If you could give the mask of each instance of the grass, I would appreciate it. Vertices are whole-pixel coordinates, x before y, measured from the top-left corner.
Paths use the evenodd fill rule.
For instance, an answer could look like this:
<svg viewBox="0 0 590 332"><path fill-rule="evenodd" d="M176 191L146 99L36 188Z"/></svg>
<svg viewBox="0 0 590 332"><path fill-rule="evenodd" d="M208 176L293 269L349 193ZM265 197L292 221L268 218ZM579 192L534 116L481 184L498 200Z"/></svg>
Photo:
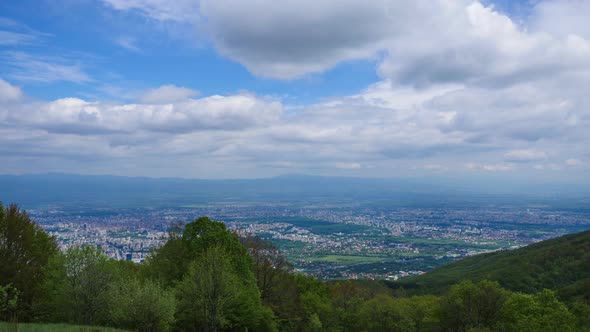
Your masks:
<svg viewBox="0 0 590 332"><path fill-rule="evenodd" d="M54 324L32 323L19 323L17 324L4 322L0 322L0 331L5 332L125 332L122 330L102 327L82 326L63 324Z"/></svg>
<svg viewBox="0 0 590 332"><path fill-rule="evenodd" d="M320 262L325 262L343 264L352 264L373 263L387 261L388 259L384 257L357 256L351 255L327 255L325 256L310 257L310 260Z"/></svg>

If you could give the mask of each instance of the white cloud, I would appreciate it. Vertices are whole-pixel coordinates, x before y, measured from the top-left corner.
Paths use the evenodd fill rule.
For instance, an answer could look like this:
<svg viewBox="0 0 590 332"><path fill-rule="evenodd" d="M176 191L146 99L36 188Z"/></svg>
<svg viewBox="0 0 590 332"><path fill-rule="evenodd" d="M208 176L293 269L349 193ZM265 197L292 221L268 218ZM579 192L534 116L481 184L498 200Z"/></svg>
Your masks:
<svg viewBox="0 0 590 332"><path fill-rule="evenodd" d="M371 86L355 95L331 99L294 110L273 99L246 94L192 98L188 94L155 94L159 97L170 97L165 104L157 98L139 103L117 103L69 98L47 101L32 100L21 96L0 109L0 134L6 154L22 158L23 170L34 167L26 161L35 158L37 166L47 169L49 162L55 171L67 171L58 165L76 165L85 170L102 165L101 172L121 172L121 164L140 165L142 175L164 175L214 177L264 176L284 172L286 167L295 172L309 170L320 173L335 169L374 176L386 176L395 170L396 174L413 174L417 172L448 172L466 168L489 172L503 172L533 169L535 165L528 163L515 164L497 162L543 159L545 170L551 170L547 165L561 163L572 155L582 155L590 138L587 132L588 114L575 103L552 104L557 93L543 96L544 90L531 89L502 91L474 89L459 86L433 87L425 90L396 86L389 80ZM6 81L1 91L19 91ZM532 131L530 123L538 123L540 134ZM560 134L547 133L546 124L555 131ZM573 115L579 119L573 124L569 120ZM195 163L199 165L198 169L189 167ZM158 87L152 91L167 91Z"/></svg>
<svg viewBox="0 0 590 332"><path fill-rule="evenodd" d="M541 33L549 33L558 36L564 37L570 35L575 35L590 39L590 26L588 23L588 17L590 17L590 2L583 0L552 0L550 1L541 1L536 4L531 15L530 24L532 30Z"/></svg>
<svg viewBox="0 0 590 332"><path fill-rule="evenodd" d="M198 17L199 4L199 0L176 0L172 1L168 0L101 0L105 3L118 10L136 10L156 20L175 21L195 21L195 18Z"/></svg>
<svg viewBox="0 0 590 332"><path fill-rule="evenodd" d="M502 86L544 78L553 74L563 74L571 70L578 70L581 66L587 70L590 66L590 44L587 40L574 36L555 38L543 33L531 33L524 30L509 18L478 2L466 1L434 1L435 5L431 6L431 10L438 10L441 14L427 13L421 24L412 25L408 33L392 39L388 47L388 55L379 66L379 73L401 83L422 86L452 82L481 86Z"/></svg>
<svg viewBox="0 0 590 332"><path fill-rule="evenodd" d="M141 50L137 44L137 40L135 38L127 36L120 36L114 40L114 43L119 46L130 51L135 52L141 52Z"/></svg>
<svg viewBox="0 0 590 332"><path fill-rule="evenodd" d="M542 171L559 171L562 169L559 165L552 163L548 164L537 164L533 166L534 169Z"/></svg>
<svg viewBox="0 0 590 332"><path fill-rule="evenodd" d="M335 167L341 169L358 169L362 168L362 165L359 163L344 163L340 162L334 164Z"/></svg>
<svg viewBox="0 0 590 332"><path fill-rule="evenodd" d="M287 0L283 1L265 0L250 1L238 0L188 0L177 2L154 0L104 0L119 10L136 10L158 20L192 21L208 36L220 53L241 63L256 75L273 78L290 79L327 70L343 62L360 59L370 59L378 62L378 72L384 77L399 83L421 86L443 83L465 83L481 85L501 85L525 81L567 71L577 71L581 66L590 67L590 47L585 20L590 6L582 0L569 1L541 2L531 14L530 29L514 22L507 16L475 0L419 0L411 1L391 0L364 2L353 0ZM556 25L568 33L554 33Z"/></svg>
<svg viewBox="0 0 590 332"><path fill-rule="evenodd" d="M23 52L17 51L8 51L0 54L0 60L6 68L10 69L7 75L16 80L23 81L51 82L64 81L79 83L94 81L84 70L81 64L77 63L72 63L66 59L58 57L37 56Z"/></svg>
<svg viewBox="0 0 590 332"><path fill-rule="evenodd" d="M0 30L0 45L7 45L12 46L10 45L28 44L35 40L37 37L27 34Z"/></svg>
<svg viewBox="0 0 590 332"><path fill-rule="evenodd" d="M40 41L44 38L52 35L44 33L32 29L26 25L8 18L0 17L0 45L9 46L30 45Z"/></svg>
<svg viewBox="0 0 590 332"><path fill-rule="evenodd" d="M188 88L173 86L175 85L163 85L158 88L150 90L146 92L140 97L140 102L148 104L159 104L170 103L185 100L192 97L197 96L199 92Z"/></svg>
<svg viewBox="0 0 590 332"><path fill-rule="evenodd" d="M18 87L12 85L2 79L0 79L0 102L5 101L15 101L19 100L22 96L22 90Z"/></svg>
<svg viewBox="0 0 590 332"><path fill-rule="evenodd" d="M466 167L471 170L478 170L490 172L503 172L510 171L514 168L513 167L509 165L499 164L485 165L474 163L470 163L466 165Z"/></svg>
<svg viewBox="0 0 590 332"><path fill-rule="evenodd" d="M50 101L34 101L22 97L20 89L1 80L0 97L12 101L0 109L0 135L31 155L41 158L75 158L76 149L84 149L84 157L76 161L89 167L116 157L117 164L144 165L145 173L200 176L205 169L230 177L249 172L265 175L276 169L315 170L342 168L356 174L385 175L402 172L442 172L468 169L491 172L558 170L570 156L588 157L590 117L590 40L582 18L587 6L580 1L555 1L550 7L546 1L534 9L529 22L519 23L474 0L373 1L333 0L319 1L303 0L269 1L212 0L177 2L150 0L105 0L114 9L135 11L158 21L195 22L222 54L241 63L257 76L290 79L325 70L352 59L374 60L382 80L357 93L294 108L277 100L248 94L196 97L196 91L169 84L146 92L136 103L117 103L69 98ZM11 78L31 79L83 81L91 79L78 64L34 58L22 53L11 53ZM551 25L576 12L575 17L562 27ZM583 166L567 171L584 172ZM556 8L556 18L548 8ZM95 158L91 164L83 158Z"/></svg>
<svg viewBox="0 0 590 332"><path fill-rule="evenodd" d="M201 6L202 24L216 46L221 53L243 64L253 73L261 76L285 79L297 78L308 73L323 71L334 66L339 62L373 57L376 51L383 48L385 39L396 32L390 28L394 20L388 16L384 1L360 2L355 0L297 1L276 1L270 0L252 1L230 0L203 0ZM399 5L393 10L405 8Z"/></svg>
<svg viewBox="0 0 590 332"><path fill-rule="evenodd" d="M45 130L51 133L72 133L80 135L112 134L116 133L130 135L142 131L177 133L186 133L205 130L236 130L254 126L265 125L277 119L281 110L281 105L272 101L265 101L249 95L237 95L233 96L214 96L198 99L188 99L172 104L113 104L97 102L90 102L75 98L65 98L46 103L39 103L32 105L24 105L18 112L8 113L7 122L23 125Z"/></svg>

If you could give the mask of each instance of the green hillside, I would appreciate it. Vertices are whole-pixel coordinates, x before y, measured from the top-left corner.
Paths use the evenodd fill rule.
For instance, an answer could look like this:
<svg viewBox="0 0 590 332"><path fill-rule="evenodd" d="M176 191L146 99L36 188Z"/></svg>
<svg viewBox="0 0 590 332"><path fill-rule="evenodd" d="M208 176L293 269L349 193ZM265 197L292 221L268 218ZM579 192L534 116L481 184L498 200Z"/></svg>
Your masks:
<svg viewBox="0 0 590 332"><path fill-rule="evenodd" d="M0 322L0 331L13 332L124 332L124 330L109 328L97 327L83 326L63 324L43 324L23 323L15 324L3 322Z"/></svg>
<svg viewBox="0 0 590 332"><path fill-rule="evenodd" d="M511 251L502 251L469 257L433 270L423 275L403 280L391 285L395 287L402 286L411 293L432 293L439 294L445 292L451 286L462 280L470 280L474 281L487 280L497 281L506 289L528 293L535 293L545 289L551 289L557 291L562 298L570 300L583 297L590 300L590 231L582 232L544 241Z"/></svg>

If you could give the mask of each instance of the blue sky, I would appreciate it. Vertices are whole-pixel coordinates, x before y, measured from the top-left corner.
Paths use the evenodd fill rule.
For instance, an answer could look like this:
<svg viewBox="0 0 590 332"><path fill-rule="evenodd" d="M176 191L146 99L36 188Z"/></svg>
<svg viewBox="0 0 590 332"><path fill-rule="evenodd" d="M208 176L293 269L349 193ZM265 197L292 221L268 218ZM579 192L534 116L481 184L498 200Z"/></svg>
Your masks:
<svg viewBox="0 0 590 332"><path fill-rule="evenodd" d="M590 12L590 3L582 0L413 1L383 0L371 2L352 1L190 0L71 0L59 1L26 0L0 2L0 152L3 156L0 173L19 174L52 172L214 178L263 177L289 173L358 176L497 176L580 181L588 178L590 100L585 88L590 82L590 30L585 22Z"/></svg>
<svg viewBox="0 0 590 332"><path fill-rule="evenodd" d="M162 22L151 20L138 10L126 11L114 10L107 2L95 1L66 1L58 3L48 1L26 1L0 3L3 17L23 26L14 30L26 31L29 27L39 33L36 41L16 47L2 47L7 50L25 52L41 57L50 56L67 63L75 64L93 81L89 82L74 82L66 80L55 80L50 84L25 82L24 90L32 96L49 99L76 96L125 100L126 96L108 92L104 88L125 89L128 93L170 83L195 89L206 95L235 93L245 89L258 93L290 98L305 103L325 97L352 94L378 80L373 61L362 60L350 61L324 72L312 74L300 79L287 81L261 78L253 75L239 63L219 54L205 38L199 35L196 26L175 22ZM10 78L10 68L3 74Z"/></svg>

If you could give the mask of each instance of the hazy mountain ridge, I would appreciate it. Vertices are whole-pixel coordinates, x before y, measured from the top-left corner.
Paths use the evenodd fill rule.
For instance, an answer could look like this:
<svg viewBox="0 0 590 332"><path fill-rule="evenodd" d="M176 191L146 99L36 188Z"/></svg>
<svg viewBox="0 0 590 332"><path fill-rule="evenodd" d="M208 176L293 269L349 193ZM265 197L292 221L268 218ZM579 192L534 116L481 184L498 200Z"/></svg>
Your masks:
<svg viewBox="0 0 590 332"><path fill-rule="evenodd" d="M589 194L579 187L562 185L530 187L523 186L519 192L505 193L500 186L489 183L462 182L451 179L418 178L412 179L391 179L290 175L258 179L226 179L222 180L132 177L101 175L42 174L38 175L0 175L0 200L36 207L51 205L138 206L145 207L152 204L172 207L192 203L255 201L285 202L319 200L324 202L349 201L410 206L466 206L530 204L545 204L564 207L586 208Z"/></svg>

